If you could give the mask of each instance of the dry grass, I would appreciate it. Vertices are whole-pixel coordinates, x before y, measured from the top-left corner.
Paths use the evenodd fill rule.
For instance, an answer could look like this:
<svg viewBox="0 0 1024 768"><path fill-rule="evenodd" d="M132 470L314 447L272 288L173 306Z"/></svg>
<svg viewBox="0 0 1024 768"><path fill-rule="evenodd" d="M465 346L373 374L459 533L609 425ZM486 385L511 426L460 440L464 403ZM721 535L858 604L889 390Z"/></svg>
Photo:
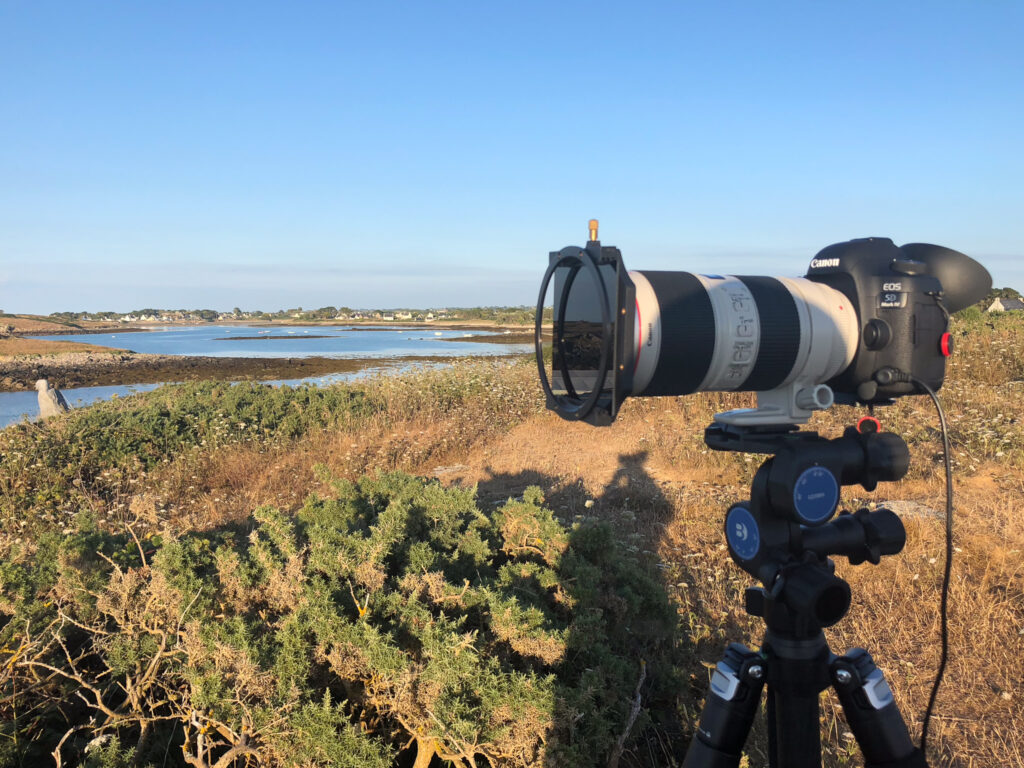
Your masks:
<svg viewBox="0 0 1024 768"><path fill-rule="evenodd" d="M386 415L354 431L327 432L287 447L231 446L185 456L152 475L136 500L164 525L204 527L243 517L261 503L296 509L306 494L323 488L316 464L326 464L335 475L351 477L394 468L440 477L446 482L476 485L483 504L517 495L530 485L540 485L558 516L595 515L614 521L635 544L656 558L687 638L682 662L690 683L678 696L679 715L689 733L709 682L706 665L715 663L727 641L759 642L763 626L742 611L742 594L753 581L732 563L725 548L721 524L728 505L747 496L758 458L707 451L702 432L714 412L750 403L750 395L717 395L628 401L616 424L603 430L564 422L540 409L532 366L509 366L503 392L480 391L476 402L446 403L440 376L405 377L377 383L376 396L393 403ZM1024 518L1019 502L1024 493L1024 403L1020 394L1024 372L1024 326L963 339L945 392L958 468L954 574L950 594L950 663L931 727L929 760L933 766L972 768L1024 765ZM853 587L854 604L847 618L827 634L837 653L855 645L868 648L887 675L915 740L939 658L938 614L944 531L941 516L907 516L908 542L904 551L877 566L838 564L839 572ZM844 489L845 506L854 508L871 500L910 500L932 510L942 510L941 446L935 432L936 420L923 398L907 398L880 413L885 425L910 442L914 466L908 478L869 495L858 487ZM827 697L822 713L827 767L861 764L835 702ZM851 408L837 408L816 418L811 426L832 437L861 414ZM765 766L763 737L751 741L750 766Z"/></svg>
<svg viewBox="0 0 1024 768"><path fill-rule="evenodd" d="M16 337L0 338L0 357L31 356L46 356L67 353L105 352L121 354L125 351L102 346L75 342L41 340Z"/></svg>
<svg viewBox="0 0 1024 768"><path fill-rule="evenodd" d="M655 553L689 639L689 689L679 695L680 717L694 723L708 681L705 665L715 663L727 641L759 642L763 626L742 612L742 593L752 580L730 561L720 528L728 504L747 495L747 483L755 465L741 456L698 453L695 461L678 460L681 439L659 440L675 424L696 432L704 424L687 420L686 401L629 406L618 423L601 432L542 413L504 431L456 414L443 422L413 418L352 433L324 435L293 448L265 452L242 446L225 449L195 467L183 488L165 487L167 504L187 508L191 525L203 527L241 518L262 503L296 508L307 492L323 488L313 465L325 462L336 475L356 477L369 471L397 468L477 486L485 503L521 494L527 485L540 484L559 516L598 515L615 521L643 548ZM951 600L951 659L931 730L931 757L935 766L1024 766L1024 689L1019 661L1024 652L1024 543L1018 500L1024 491L1020 472L989 462L958 482L956 554ZM939 658L938 607L942 562L943 521L932 517L907 518L908 544L904 552L875 567L838 565L854 590L854 608L828 636L837 653L854 646L867 647L887 674L915 740ZM855 765L845 726L834 700L824 706L827 766ZM943 491L939 477L898 482L875 495L882 499L908 499L939 510ZM751 766L767 764L754 753Z"/></svg>
<svg viewBox="0 0 1024 768"><path fill-rule="evenodd" d="M740 455L701 453L698 434L705 421L692 419L694 405L687 401L629 404L619 422L598 434L584 425L567 425L542 415L460 460L469 466L465 478L481 482L503 478L510 493L522 492L515 479L549 479L549 494L565 514L601 514L642 535L638 545L658 553L666 585L676 600L691 642L691 688L680 697L681 712L693 723L707 684L706 664L715 663L727 641L758 642L764 628L742 612L742 594L753 581L730 561L721 530L725 508L748 495L747 483L759 462ZM1019 661L1024 653L1024 524L1018 502L1024 490L1021 466L988 461L964 469L958 480L954 572L950 596L950 662L931 727L930 756L936 766L1024 766L1024 680ZM908 543L904 551L876 567L839 564L839 573L850 581L855 597L850 615L828 634L831 645L840 653L853 646L868 647L889 678L915 740L939 659L939 591L943 562L943 521L937 516L908 517ZM914 450L921 468L911 479L879 489L874 500L909 499L933 510L942 510L944 486L930 459L938 447L919 443ZM855 765L846 726L831 699L825 708L828 766ZM847 506L854 509L871 497L858 487L846 491Z"/></svg>
<svg viewBox="0 0 1024 768"><path fill-rule="evenodd" d="M72 326L62 323L49 320L43 317L28 315L0 315L0 327L11 326L16 333L64 333Z"/></svg>

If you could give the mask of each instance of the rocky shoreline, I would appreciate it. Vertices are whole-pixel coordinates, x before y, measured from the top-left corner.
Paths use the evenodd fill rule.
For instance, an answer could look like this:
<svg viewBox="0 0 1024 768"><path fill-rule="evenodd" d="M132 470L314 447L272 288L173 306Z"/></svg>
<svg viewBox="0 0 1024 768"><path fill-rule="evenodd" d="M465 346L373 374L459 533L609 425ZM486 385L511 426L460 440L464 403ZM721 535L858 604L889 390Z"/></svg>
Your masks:
<svg viewBox="0 0 1024 768"><path fill-rule="evenodd" d="M506 333L494 335L474 335L447 339L447 341L458 342L469 342L499 344L534 344L534 332L516 331L511 333Z"/></svg>
<svg viewBox="0 0 1024 768"><path fill-rule="evenodd" d="M291 358L241 358L161 355L152 354L76 352L58 355L0 359L0 392L14 392L34 389L35 381L44 378L57 388L66 389L95 386L216 380L238 381L255 380L295 379L338 373L352 373L367 369L387 368L419 363L447 363L457 358L432 356L408 356L396 358L348 359L317 357Z"/></svg>
<svg viewBox="0 0 1024 768"><path fill-rule="evenodd" d="M58 325L54 324L41 324L36 326L26 326L9 331L8 335L16 337L32 337L57 335L61 336L80 335L89 335L134 332L145 332L150 329L138 327L124 327L119 325L103 326L91 328L84 328ZM0 325L4 321L0 320Z"/></svg>

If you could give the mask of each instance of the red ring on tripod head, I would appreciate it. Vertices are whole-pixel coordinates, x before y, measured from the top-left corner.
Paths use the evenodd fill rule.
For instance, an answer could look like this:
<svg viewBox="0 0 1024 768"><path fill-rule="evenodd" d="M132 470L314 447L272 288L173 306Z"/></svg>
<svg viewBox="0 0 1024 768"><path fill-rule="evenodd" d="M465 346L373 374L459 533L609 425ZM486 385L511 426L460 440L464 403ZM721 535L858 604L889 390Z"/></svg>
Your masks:
<svg viewBox="0 0 1024 768"><path fill-rule="evenodd" d="M856 427L859 434L876 434L882 431L881 423L878 419L872 416L865 416L858 420ZM873 425L873 428L872 428L867 425Z"/></svg>

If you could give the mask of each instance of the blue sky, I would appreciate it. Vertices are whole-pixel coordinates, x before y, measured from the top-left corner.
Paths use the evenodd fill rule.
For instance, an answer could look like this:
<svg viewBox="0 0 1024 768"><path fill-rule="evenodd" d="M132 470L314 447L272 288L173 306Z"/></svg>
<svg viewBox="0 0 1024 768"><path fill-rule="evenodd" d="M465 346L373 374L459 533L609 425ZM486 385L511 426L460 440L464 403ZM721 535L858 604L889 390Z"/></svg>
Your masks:
<svg viewBox="0 0 1024 768"><path fill-rule="evenodd" d="M43 0L0 0L0 308L12 312L180 307L387 307L533 303L549 250L585 241L587 218L601 218L603 242L620 246L630 268L800 275L815 252L831 242L872 235L942 244L965 252L987 264L997 284L1024 288L1024 2L958 2L483 3L479 2L349 3L47 2Z"/></svg>

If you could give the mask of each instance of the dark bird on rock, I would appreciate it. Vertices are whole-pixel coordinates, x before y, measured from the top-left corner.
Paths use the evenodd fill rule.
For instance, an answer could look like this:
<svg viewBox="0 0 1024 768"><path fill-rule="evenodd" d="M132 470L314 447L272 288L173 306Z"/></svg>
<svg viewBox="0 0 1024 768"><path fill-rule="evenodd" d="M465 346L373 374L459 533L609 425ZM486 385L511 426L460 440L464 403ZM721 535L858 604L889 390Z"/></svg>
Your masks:
<svg viewBox="0 0 1024 768"><path fill-rule="evenodd" d="M38 394L38 401L41 418L47 418L68 411L69 407L65 399L59 390L50 386L46 379L41 379L36 382L36 387Z"/></svg>

